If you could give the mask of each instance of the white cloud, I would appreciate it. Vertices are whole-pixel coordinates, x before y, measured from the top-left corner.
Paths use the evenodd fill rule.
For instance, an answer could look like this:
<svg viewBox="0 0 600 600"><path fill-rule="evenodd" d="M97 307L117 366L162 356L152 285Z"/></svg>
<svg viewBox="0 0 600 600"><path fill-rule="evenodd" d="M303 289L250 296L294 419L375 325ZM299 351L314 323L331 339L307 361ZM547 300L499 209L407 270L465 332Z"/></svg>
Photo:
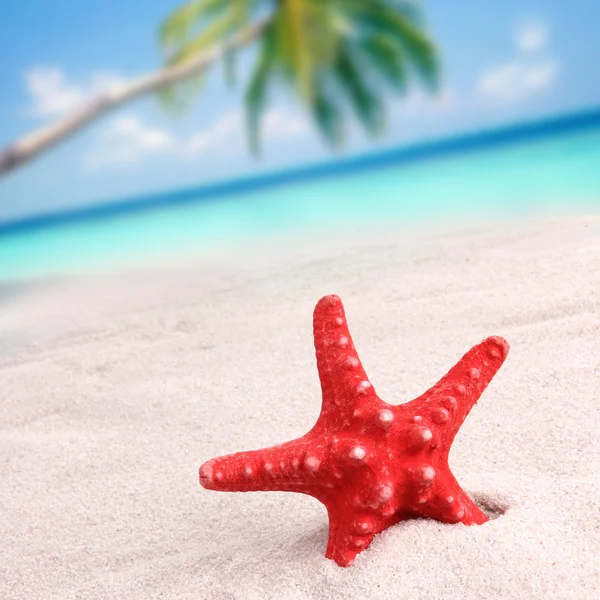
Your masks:
<svg viewBox="0 0 600 600"><path fill-rule="evenodd" d="M34 66L26 70L24 76L26 89L30 97L30 104L26 111L28 115L36 117L58 117L68 113L93 96L120 86L125 82L125 78L115 72L101 71L94 73L84 82L70 81L59 66ZM245 134L243 114L239 109L221 116L211 127L179 143L182 153L191 156L214 150L225 150L234 146L242 147L240 140L244 139ZM272 109L263 116L263 139L276 141L288 139L305 133L309 127L305 120L286 111L278 109ZM136 145L142 144L146 148L154 139L158 140L156 129L152 130L135 117L125 116L113 121L103 133L104 137L136 139Z"/></svg>
<svg viewBox="0 0 600 600"><path fill-rule="evenodd" d="M548 32L546 25L539 23L537 23L521 29L517 34L517 44L520 51L529 52L540 50L546 43Z"/></svg>
<svg viewBox="0 0 600 600"><path fill-rule="evenodd" d="M531 57L532 53L538 52L544 49L547 41L548 27L544 24L538 23L518 30L516 37L517 57L503 64L494 67L483 73L480 77L477 84L479 94L486 98L503 101L513 101L523 99L538 93L552 86L556 80L559 72L559 66L558 61L552 58L542 58L538 55Z"/></svg>
<svg viewBox="0 0 600 600"><path fill-rule="evenodd" d="M239 146L241 137L244 133L242 130L243 121L241 111L233 111L222 116L211 126L206 130L196 133L183 144L183 151L186 156L192 157L216 150L219 151L226 149L232 145Z"/></svg>
<svg viewBox="0 0 600 600"><path fill-rule="evenodd" d="M90 153L84 158L84 165L91 170L112 166L132 165L152 156L167 155L190 159L206 155L229 156L246 152L246 130L242 111L238 109L221 116L208 128L190 136L175 137L167 128L150 124L134 114L126 114L106 122L97 135ZM119 87L125 83L125 78L115 72L101 71L93 73L84 81L71 81L59 66L33 66L24 73L25 86L29 96L29 104L25 111L27 115L38 118L55 118L60 117L76 109L89 98L106 91ZM273 109L264 114L262 136L263 141L281 142L304 135L309 129L308 122L287 110Z"/></svg>
<svg viewBox="0 0 600 600"><path fill-rule="evenodd" d="M275 141L284 140L305 134L309 128L307 121L304 119L277 109L273 109L265 115L263 126L263 138L266 142L270 140Z"/></svg>
<svg viewBox="0 0 600 600"><path fill-rule="evenodd" d="M171 134L165 129L148 125L135 115L124 115L115 119L100 133L93 151L86 157L85 164L89 169L97 169L101 167L136 164L149 156L172 153L175 148L175 141Z"/></svg>
<svg viewBox="0 0 600 600"><path fill-rule="evenodd" d="M478 86L481 93L488 97L508 101L518 100L532 95L551 86L554 82L558 73L558 66L555 60L548 60L532 64L527 64L519 60L509 63L490 70L481 76Z"/></svg>
<svg viewBox="0 0 600 600"><path fill-rule="evenodd" d="M85 160L85 166L89 169L96 170L100 168L120 166L131 166L151 157L166 156L184 158L190 160L205 156L220 157L235 155L246 151L246 133L242 111L234 110L219 117L212 126L189 137L176 138L165 128L150 125L134 114L124 115L110 121L106 127L100 131L93 149ZM302 136L308 131L308 124L302 119L285 111L274 109L265 114L263 125L263 140L277 142L284 141Z"/></svg>
<svg viewBox="0 0 600 600"><path fill-rule="evenodd" d="M243 112L238 109L222 116L209 128L192 136L183 146L184 154L191 158L197 156L208 153L230 154L245 150L246 134ZM261 139L265 142L271 141L276 142L284 141L304 135L310 129L306 120L281 109L272 109L263 116Z"/></svg>
<svg viewBox="0 0 600 600"><path fill-rule="evenodd" d="M507 101L513 101L530 96L551 86L555 82L558 72L558 63L553 60L547 60L529 65L519 59L509 63L490 70L482 75L479 81L478 87L481 94L491 98Z"/></svg>
<svg viewBox="0 0 600 600"><path fill-rule="evenodd" d="M30 98L30 104L26 111L28 115L39 118L58 117L68 113L79 106L88 98L123 84L124 78L117 73L108 71L100 71L92 74L87 81L78 83L69 81L60 67L52 66L33 66L25 71L24 76L26 89Z"/></svg>

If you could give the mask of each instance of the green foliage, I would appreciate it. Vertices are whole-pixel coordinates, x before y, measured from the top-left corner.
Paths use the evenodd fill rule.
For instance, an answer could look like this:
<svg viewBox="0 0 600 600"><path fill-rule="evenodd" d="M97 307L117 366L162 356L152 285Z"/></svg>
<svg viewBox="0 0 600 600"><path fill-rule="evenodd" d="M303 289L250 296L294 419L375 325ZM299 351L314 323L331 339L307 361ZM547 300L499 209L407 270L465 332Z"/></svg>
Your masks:
<svg viewBox="0 0 600 600"><path fill-rule="evenodd" d="M173 115L181 115L187 111L191 105L196 99L203 89L205 77L203 72L190 77L184 81L162 88L156 92L157 99L161 106Z"/></svg>
<svg viewBox="0 0 600 600"><path fill-rule="evenodd" d="M315 87L313 100L311 106L311 111L316 124L324 139L333 147L337 147L343 143L344 139L344 116L343 111L339 105L335 100L337 96L328 89L327 81L318 80Z"/></svg>
<svg viewBox="0 0 600 600"><path fill-rule="evenodd" d="M206 18L218 13L222 12L226 3L221 0L194 0L176 9L163 23L160 29L159 35L161 43L166 50L168 50L186 44L193 32L197 30L202 25Z"/></svg>
<svg viewBox="0 0 600 600"><path fill-rule="evenodd" d="M367 78L368 74L361 62L360 57L350 45L343 45L339 50L336 62L334 64L334 73L343 92L348 99L355 114L370 135L378 135L382 131L384 121L382 101L377 94L375 86L371 85Z"/></svg>
<svg viewBox="0 0 600 600"><path fill-rule="evenodd" d="M263 36L258 57L247 88L245 97L247 124L250 148L254 154L258 154L259 148L260 118L266 105L267 87L273 72L272 68L276 55L275 50L277 39L276 26L272 23L268 27Z"/></svg>
<svg viewBox="0 0 600 600"><path fill-rule="evenodd" d="M397 91L402 93L406 90L408 77L406 61L405 57L391 37L385 34L375 34L357 44L358 48L365 56L369 63L369 67Z"/></svg>
<svg viewBox="0 0 600 600"><path fill-rule="evenodd" d="M176 11L164 24L161 31L161 38L167 54L167 65L179 65L197 57L203 53L226 41L231 35L248 23L252 3L248 0L204 0L200 2L193 2ZM188 20L193 14L193 21Z"/></svg>
<svg viewBox="0 0 600 600"><path fill-rule="evenodd" d="M359 26L360 34L363 39L369 39L384 34L391 40L397 48L397 52L406 56L407 60L411 62L414 71L430 89L435 90L438 82L439 66L438 53L436 47L418 24L418 18L412 13L409 17L402 11L394 8L395 2L388 0L339 0L339 4L344 6L344 10Z"/></svg>
<svg viewBox="0 0 600 600"><path fill-rule="evenodd" d="M283 0L273 17L277 40L274 50L278 67L285 77L295 85L303 101L310 105L314 94L315 79L318 71L324 64L329 64L334 60L338 40L336 36L331 35L331 14L327 0Z"/></svg>
<svg viewBox="0 0 600 600"><path fill-rule="evenodd" d="M415 0L239 0L194 0L175 10L161 27L160 36L168 65L180 65L196 58L266 16L269 21L258 42L258 52L246 87L245 100L249 143L253 153L259 153L261 115L265 112L270 87L275 82L291 87L311 113L315 124L327 142L335 147L344 140L344 122L349 110L369 134L376 135L383 131L385 120L384 92L388 89L403 94L415 74L431 92L437 89L439 74L439 62L437 49L424 30L422 14ZM226 49L224 56L224 72L229 83L235 83L235 49ZM170 93L176 97L185 96L186 90L179 86Z"/></svg>
<svg viewBox="0 0 600 600"><path fill-rule="evenodd" d="M224 76L226 81L229 86L234 86L236 82L237 78L237 73L236 60L237 56L234 49L229 48L225 50L224 59Z"/></svg>

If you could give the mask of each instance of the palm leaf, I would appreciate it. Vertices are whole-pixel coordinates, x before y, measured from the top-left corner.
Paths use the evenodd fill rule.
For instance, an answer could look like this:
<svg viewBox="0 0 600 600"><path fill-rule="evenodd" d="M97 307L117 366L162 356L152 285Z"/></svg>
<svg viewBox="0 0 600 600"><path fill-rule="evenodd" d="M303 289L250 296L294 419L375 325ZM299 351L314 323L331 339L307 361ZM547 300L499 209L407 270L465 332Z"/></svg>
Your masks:
<svg viewBox="0 0 600 600"><path fill-rule="evenodd" d="M422 8L420 0L382 0L393 10L402 15L417 27L422 27L424 24L424 20Z"/></svg>
<svg viewBox="0 0 600 600"><path fill-rule="evenodd" d="M251 152L255 155L260 154L260 145L259 141L260 131L260 120L265 107L268 83L273 74L273 68L276 56L275 52L276 32L274 23L267 28L264 34L259 55L252 74L246 91L245 100L247 131Z"/></svg>
<svg viewBox="0 0 600 600"><path fill-rule="evenodd" d="M406 63L401 49L391 37L379 33L357 43L357 48L368 58L372 68L378 72L382 77L398 91L404 92L406 88L408 75Z"/></svg>
<svg viewBox="0 0 600 600"><path fill-rule="evenodd" d="M342 144L344 137L344 120L342 111L338 105L333 99L333 94L326 90L322 83L315 86L315 91L311 108L313 118L320 132L326 141L332 146L336 147Z"/></svg>
<svg viewBox="0 0 600 600"><path fill-rule="evenodd" d="M226 4L221 0L195 0L180 7L171 13L167 19L163 22L159 31L159 36L161 43L165 49L180 45L188 39L194 29L203 17L208 17L224 8Z"/></svg>
<svg viewBox="0 0 600 600"><path fill-rule="evenodd" d="M240 14L235 10L229 10L213 21L209 26L205 28L195 37L181 46L167 62L171 65L178 65L183 63L214 47L218 43L222 41L236 29L240 24Z"/></svg>
<svg viewBox="0 0 600 600"><path fill-rule="evenodd" d="M348 98L358 119L371 135L378 135L382 131L384 123L384 107L379 97L374 90L374 86L370 85L365 76L365 71L356 56L347 45L341 47L336 64L334 73L342 89Z"/></svg>
<svg viewBox="0 0 600 600"><path fill-rule="evenodd" d="M310 101L312 94L312 61L311 38L308 20L309 20L310 0L287 0L279 4L276 17L277 43L281 65L285 73L297 83L302 98Z"/></svg>
<svg viewBox="0 0 600 600"><path fill-rule="evenodd" d="M205 80L204 74L200 73L182 82L158 89L156 92L156 96L161 106L173 114L180 115L186 111L196 98L201 91Z"/></svg>
<svg viewBox="0 0 600 600"><path fill-rule="evenodd" d="M427 86L433 89L437 88L439 73L439 61L436 47L423 31L413 21L400 11L393 9L391 0L338 0L341 10L345 11L356 24L365 38L375 35L384 34L394 39L406 52L407 56L415 66L417 72Z"/></svg>
<svg viewBox="0 0 600 600"><path fill-rule="evenodd" d="M225 80L227 84L231 87L235 85L237 77L236 60L236 51L232 48L227 48L224 55L224 70Z"/></svg>
<svg viewBox="0 0 600 600"><path fill-rule="evenodd" d="M412 59L425 83L431 88L436 89L438 84L439 67L438 52L431 40L402 15L396 14L394 18L390 19L387 26L392 33L396 32L398 41L402 44L406 51Z"/></svg>
<svg viewBox="0 0 600 600"><path fill-rule="evenodd" d="M332 27L332 12L327 0L285 0L279 3L274 17L277 37L277 61L284 75L296 85L303 101L309 105L312 103L316 74L317 70L331 63L335 58L338 38Z"/></svg>

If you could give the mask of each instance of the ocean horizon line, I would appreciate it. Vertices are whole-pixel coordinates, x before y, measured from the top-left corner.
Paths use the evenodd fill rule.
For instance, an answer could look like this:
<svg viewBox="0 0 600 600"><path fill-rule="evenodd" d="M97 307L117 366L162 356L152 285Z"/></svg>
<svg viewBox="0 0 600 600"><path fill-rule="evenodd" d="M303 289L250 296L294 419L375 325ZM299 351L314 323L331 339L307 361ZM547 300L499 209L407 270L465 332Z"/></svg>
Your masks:
<svg viewBox="0 0 600 600"><path fill-rule="evenodd" d="M449 136L352 156L347 158L322 162L249 176L146 194L137 195L118 200L92 204L85 207L48 213L0 222L0 235L8 235L30 230L43 229L75 222L83 222L189 203L210 202L224 196L239 194L301 182L341 175L345 173L391 166L395 164L400 166L482 149L489 149L519 142L539 139L559 134L600 126L600 106L541 119L526 121Z"/></svg>

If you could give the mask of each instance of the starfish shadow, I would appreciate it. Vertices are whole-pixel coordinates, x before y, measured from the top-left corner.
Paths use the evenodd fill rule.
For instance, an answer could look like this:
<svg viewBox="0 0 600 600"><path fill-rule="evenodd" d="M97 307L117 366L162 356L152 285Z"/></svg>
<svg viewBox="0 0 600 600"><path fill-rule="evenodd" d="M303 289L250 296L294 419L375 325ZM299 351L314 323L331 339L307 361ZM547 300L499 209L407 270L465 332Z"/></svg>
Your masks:
<svg viewBox="0 0 600 600"><path fill-rule="evenodd" d="M503 498L494 497L482 492L472 492L471 496L474 502L487 516L491 520L497 519L505 514L510 509L510 505Z"/></svg>
<svg viewBox="0 0 600 600"><path fill-rule="evenodd" d="M326 547L327 543L329 529L328 524L324 521L323 523L315 527L310 531L302 534L292 543L292 548L296 550L304 549L309 547L312 548L322 549Z"/></svg>

